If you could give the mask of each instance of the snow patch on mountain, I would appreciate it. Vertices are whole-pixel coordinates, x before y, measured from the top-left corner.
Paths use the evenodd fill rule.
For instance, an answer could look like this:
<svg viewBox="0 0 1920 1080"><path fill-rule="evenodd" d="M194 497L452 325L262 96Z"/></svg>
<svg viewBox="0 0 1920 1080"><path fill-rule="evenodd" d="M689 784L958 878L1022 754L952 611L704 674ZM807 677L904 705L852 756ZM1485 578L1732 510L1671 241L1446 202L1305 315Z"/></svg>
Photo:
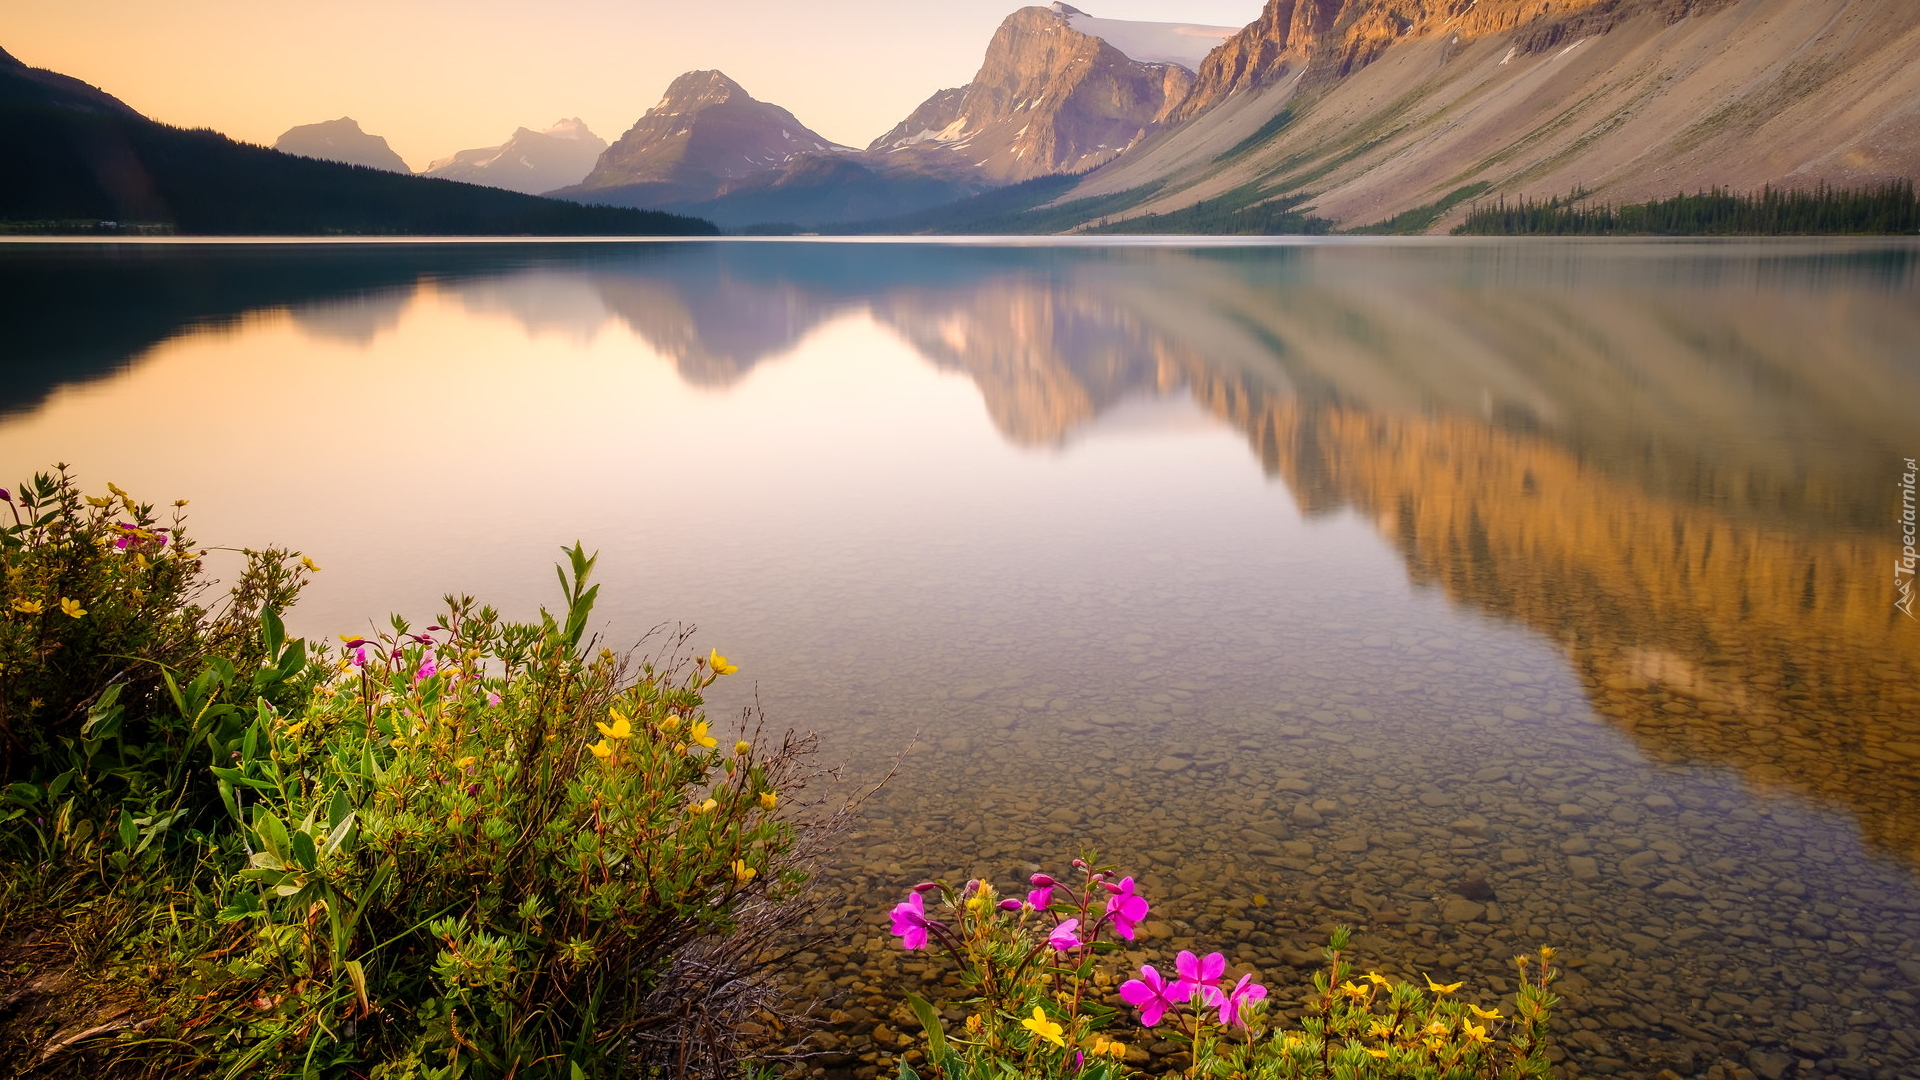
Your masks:
<svg viewBox="0 0 1920 1080"><path fill-rule="evenodd" d="M1122 20L1097 18L1067 4L1056 2L1050 8L1077 31L1103 40L1131 59L1141 63L1170 63L1196 73L1207 53L1243 28L1197 24Z"/></svg>

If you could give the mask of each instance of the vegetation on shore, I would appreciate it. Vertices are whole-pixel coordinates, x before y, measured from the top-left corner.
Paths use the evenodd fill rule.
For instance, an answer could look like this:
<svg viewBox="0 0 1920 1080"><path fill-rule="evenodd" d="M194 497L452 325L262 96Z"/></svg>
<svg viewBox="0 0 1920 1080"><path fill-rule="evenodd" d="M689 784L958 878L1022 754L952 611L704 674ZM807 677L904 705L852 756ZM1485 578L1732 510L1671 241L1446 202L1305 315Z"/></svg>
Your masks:
<svg viewBox="0 0 1920 1080"><path fill-rule="evenodd" d="M662 212L580 204L439 179L406 176L369 168L298 157L234 141L212 130L183 130L132 115L10 103L0 94L0 144L12 148L0 171L0 232L82 232L229 235L715 235L712 223Z"/></svg>
<svg viewBox="0 0 1920 1080"><path fill-rule="evenodd" d="M317 567L291 550L248 551L236 586L222 601L204 608L205 554L169 519L120 490L85 498L65 470L0 494L0 688L0 963L21 981L0 1018L0 1057L38 1075L104 1077L161 1075L438 1077L725 1076L778 1037L780 1006L772 987L803 896L807 864L836 823L796 824L789 810L808 779L809 737L767 735L751 717L725 733L704 715L702 690L736 669L717 653L692 658L678 639L649 661L598 649L586 630L594 602L593 559L576 545L560 572L565 604L533 623L514 624L464 598L422 630L396 617L388 630L325 647L286 637L279 617Z"/></svg>
<svg viewBox="0 0 1920 1080"><path fill-rule="evenodd" d="M1920 204L1912 181L1899 181L1868 188L1838 189L1823 185L1812 190L1763 188L1759 193L1739 194L1719 189L1636 204L1593 204L1577 193L1573 196L1476 206L1464 222L1452 230L1455 235L1507 236L1520 235L1591 236L1649 235L1682 236L1879 235L1920 233Z"/></svg>

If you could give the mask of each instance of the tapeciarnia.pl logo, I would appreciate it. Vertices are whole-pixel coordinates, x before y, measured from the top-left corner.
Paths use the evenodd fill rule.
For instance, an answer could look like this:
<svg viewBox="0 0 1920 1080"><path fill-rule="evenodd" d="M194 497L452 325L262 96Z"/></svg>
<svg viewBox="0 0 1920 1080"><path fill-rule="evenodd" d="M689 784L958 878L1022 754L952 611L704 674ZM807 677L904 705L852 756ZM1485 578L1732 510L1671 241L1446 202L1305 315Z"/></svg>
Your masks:
<svg viewBox="0 0 1920 1080"><path fill-rule="evenodd" d="M1900 478L1901 510L1899 518L1902 535L1902 553L1895 565L1896 607L1910 618L1919 620L1914 613L1916 560L1916 515L1915 488L1917 468L1915 459L1904 459L1905 470Z"/></svg>

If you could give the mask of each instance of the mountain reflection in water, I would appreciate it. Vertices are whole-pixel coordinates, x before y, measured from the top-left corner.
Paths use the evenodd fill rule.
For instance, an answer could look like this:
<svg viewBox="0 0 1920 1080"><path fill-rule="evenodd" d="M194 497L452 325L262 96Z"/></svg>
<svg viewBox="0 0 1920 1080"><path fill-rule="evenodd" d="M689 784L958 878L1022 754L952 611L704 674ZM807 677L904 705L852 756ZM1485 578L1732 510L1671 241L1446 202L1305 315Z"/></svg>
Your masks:
<svg viewBox="0 0 1920 1080"><path fill-rule="evenodd" d="M1888 889L1920 867L1920 630L1892 607L1899 472L1920 447L1920 246L1879 242L1686 243L1286 245L1218 248L765 243L244 248L0 249L0 305L10 352L0 364L0 433L59 395L147 362L160 344L283 312L310 339L365 349L393 331L419 296L439 296L477 317L512 320L530 338L589 343L611 332L636 336L692 386L725 395L848 315L883 326L935 368L970 379L1003 440L1043 456L1128 425L1202 422L1234 432L1310 520L1357 516L1398 556L1413 584L1550 645L1591 709L1657 767L1696 765L1731 771L1750 792L1805 799L1853 818L1864 843L1905 866L1858 895L1912 914ZM971 740L960 723L1017 726L993 710L1046 709L1048 693L1005 683L1004 668L900 706L898 724L932 718L932 762L1013 762ZM1354 887L1336 896L1322 885L1315 917L1363 917L1403 932L1443 968L1465 963L1419 927L1437 914ZM1379 631L1353 646L1372 657L1309 673L1342 691L1433 663L1432 636ZM1559 706L1493 689L1466 725L1518 746L1562 739ZM1699 1003L1682 1034L1697 1043L1785 1044L1794 1034L1755 1032ZM1506 806L1513 838L1554 823L1512 801L1531 779L1499 767L1478 807ZM1645 807L1738 840L1746 808L1727 822L1651 795ZM1920 969L1920 956L1885 949L1915 924L1891 914L1857 941ZM1733 936L1813 948L1732 904ZM1470 795L1445 844L1467 851L1487 826ZM1296 736L1279 704L1240 748ZM1159 706L1176 720L1207 680L1203 664ZM1643 852L1612 872L1651 891L1659 865ZM1416 736L1366 724L1367 707L1334 742ZM1032 841L980 837L982 853L1043 857ZM1829 1031L1814 1059L1852 1060L1859 1049ZM1631 835L1643 810L1610 802L1609 826ZM1203 755L1164 761L1168 774L1226 766ZM1351 849L1417 844L1391 827ZM1292 848L1270 848L1279 867L1317 874ZM1490 667L1487 679L1525 688L1537 675ZM1555 928L1545 913L1518 916L1522 933ZM1065 719L1069 735L1114 721ZM1554 795L1567 822L1591 813ZM1833 853L1812 843L1800 859L1831 862ZM1524 850L1501 873L1529 873ZM1223 627L1261 629L1236 614Z"/></svg>

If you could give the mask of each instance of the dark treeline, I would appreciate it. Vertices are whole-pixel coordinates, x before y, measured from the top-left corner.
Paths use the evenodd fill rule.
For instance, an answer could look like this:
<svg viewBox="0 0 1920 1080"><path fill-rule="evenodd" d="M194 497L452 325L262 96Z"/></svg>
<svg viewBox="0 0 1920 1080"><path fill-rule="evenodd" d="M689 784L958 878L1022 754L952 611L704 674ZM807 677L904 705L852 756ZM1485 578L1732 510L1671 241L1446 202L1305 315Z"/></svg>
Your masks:
<svg viewBox="0 0 1920 1080"><path fill-rule="evenodd" d="M13 223L7 231L78 232L89 221L118 223L104 231L290 235L703 235L718 231L706 221L659 212L584 205L443 180L400 175L367 168L297 157L233 141L214 131L177 129L133 115L18 105L0 99L0 141L9 151L0 161L0 222Z"/></svg>
<svg viewBox="0 0 1920 1080"><path fill-rule="evenodd" d="M1823 185L1812 190L1763 188L1759 193L1738 194L1718 189L1639 204L1590 204L1578 198L1501 202L1477 208L1453 232L1457 235L1646 235L1693 236L1863 234L1908 234L1920 232L1920 206L1912 181L1898 181L1867 188L1838 189Z"/></svg>

